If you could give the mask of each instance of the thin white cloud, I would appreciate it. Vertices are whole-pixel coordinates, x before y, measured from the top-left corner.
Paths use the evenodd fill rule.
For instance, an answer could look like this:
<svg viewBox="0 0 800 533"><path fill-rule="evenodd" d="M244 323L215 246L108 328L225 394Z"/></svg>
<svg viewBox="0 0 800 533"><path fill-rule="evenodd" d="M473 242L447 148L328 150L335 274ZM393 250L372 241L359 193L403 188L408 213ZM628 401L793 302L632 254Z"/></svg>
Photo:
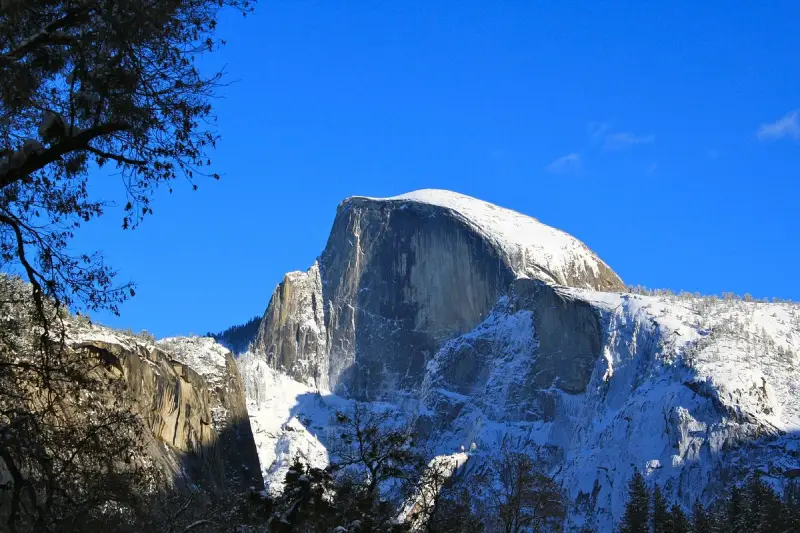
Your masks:
<svg viewBox="0 0 800 533"><path fill-rule="evenodd" d="M619 132L615 133L610 133L606 135L603 145L603 150L609 151L622 150L635 145L652 143L655 139L654 135L648 135L638 136L629 132Z"/></svg>
<svg viewBox="0 0 800 533"><path fill-rule="evenodd" d="M648 144L655 141L655 136L651 134L647 135L639 135L629 132L624 132L614 131L612 125L607 122L590 122L586 128L591 138L592 142L599 145L603 151L616 151L625 149L635 145Z"/></svg>
<svg viewBox="0 0 800 533"><path fill-rule="evenodd" d="M785 137L789 137L796 140L800 140L800 125L797 109L788 113L783 117L772 123L762 124L759 128L756 134L760 140L777 140Z"/></svg>
<svg viewBox="0 0 800 533"><path fill-rule="evenodd" d="M712 149L708 149L710 150L707 150L706 154L708 158L714 160L718 159L721 155L722 154L718 151L720 150Z"/></svg>
<svg viewBox="0 0 800 533"><path fill-rule="evenodd" d="M576 174L581 170L582 164L582 159L580 153L571 153L557 159L548 165L547 164L546 171L557 174Z"/></svg>
<svg viewBox="0 0 800 533"><path fill-rule="evenodd" d="M649 176L650 175L654 174L658 169L659 165L657 162L653 162L646 168L646 172Z"/></svg>

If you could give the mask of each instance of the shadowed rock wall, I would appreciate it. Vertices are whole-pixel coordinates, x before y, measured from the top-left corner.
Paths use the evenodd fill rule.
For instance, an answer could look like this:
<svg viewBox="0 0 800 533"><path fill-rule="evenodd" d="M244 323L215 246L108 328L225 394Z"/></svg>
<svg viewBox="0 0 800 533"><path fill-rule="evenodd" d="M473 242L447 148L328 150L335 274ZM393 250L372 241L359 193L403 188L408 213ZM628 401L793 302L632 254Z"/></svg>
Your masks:
<svg viewBox="0 0 800 533"><path fill-rule="evenodd" d="M226 356L226 371L216 384L211 384L192 368L176 359L169 353L149 343L137 343L128 339L116 343L111 336L105 335L107 340L82 339L71 344L73 349L90 351L102 358L110 372L123 377L127 384L128 397L135 411L139 413L146 430L142 435L153 460L175 481L200 484L213 491L236 490L262 485L256 448L250 428L246 407L243 382L231 353Z"/></svg>

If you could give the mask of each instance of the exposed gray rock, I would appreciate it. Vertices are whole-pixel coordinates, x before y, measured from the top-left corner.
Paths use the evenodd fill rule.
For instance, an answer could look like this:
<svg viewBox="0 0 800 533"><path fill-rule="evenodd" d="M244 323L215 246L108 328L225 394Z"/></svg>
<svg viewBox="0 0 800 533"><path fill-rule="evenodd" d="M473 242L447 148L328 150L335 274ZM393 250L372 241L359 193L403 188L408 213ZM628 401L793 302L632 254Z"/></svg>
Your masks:
<svg viewBox="0 0 800 533"><path fill-rule="evenodd" d="M511 292L514 304L511 312L518 312L524 309L532 311L535 328L535 336L538 346L534 372L525 384L529 388L547 388L551 386L568 393L581 393L585 391L597 360L601 357L602 343L602 327L599 314L595 308L585 301L556 291L542 282L520 279L513 284Z"/></svg>
<svg viewBox="0 0 800 533"><path fill-rule="evenodd" d="M359 398L379 398L391 393L416 390L421 385L426 364L445 341L471 330L484 319L515 278L528 277L552 283L600 289L618 289L624 285L607 266L579 241L524 215L454 193L443 191L422 191L393 199L349 198L339 206L329 240L318 262L306 273L290 273L277 288L266 311L254 347L273 366L302 381Z"/></svg>
<svg viewBox="0 0 800 533"><path fill-rule="evenodd" d="M209 338L178 338L162 341L158 345L147 339L132 336L107 328L76 323L69 326L70 349L89 351L100 356L108 370L123 378L127 384L127 397L134 411L139 413L144 427L142 437L151 458L178 487L198 483L213 492L240 491L262 486L258 457L248 418L243 382L232 354Z"/></svg>
<svg viewBox="0 0 800 533"><path fill-rule="evenodd" d="M434 427L447 427L452 421L454 406L478 401L480 409L494 420L552 421L555 415L556 402L560 393L577 394L585 391L602 352L603 340L600 316L594 308L583 301L558 292L539 280L519 279L512 284L510 296L503 298L488 317L472 331L447 342L428 365L422 395L432 412L447 419L434 421Z"/></svg>
<svg viewBox="0 0 800 533"><path fill-rule="evenodd" d="M279 369L301 382L308 383L323 389L328 387L328 363L326 329L323 313L323 303L322 284L318 266L316 262L307 272L289 272L274 291L255 340L260 352L266 355L267 361L273 368Z"/></svg>

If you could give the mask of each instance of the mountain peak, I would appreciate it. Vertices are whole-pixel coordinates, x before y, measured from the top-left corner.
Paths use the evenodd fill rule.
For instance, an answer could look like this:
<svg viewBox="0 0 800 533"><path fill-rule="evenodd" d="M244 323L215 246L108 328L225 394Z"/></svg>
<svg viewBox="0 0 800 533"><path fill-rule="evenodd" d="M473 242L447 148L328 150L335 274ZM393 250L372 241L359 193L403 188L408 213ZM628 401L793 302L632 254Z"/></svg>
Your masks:
<svg viewBox="0 0 800 533"><path fill-rule="evenodd" d="M351 206L367 202L376 202L402 205L410 203L426 205L448 210L497 247L517 276L538 279L554 284L617 291L624 289L624 283L599 257L582 242L568 233L547 225L528 215L453 191L436 189L423 189L388 198L376 198L356 196L346 199L342 206Z"/></svg>

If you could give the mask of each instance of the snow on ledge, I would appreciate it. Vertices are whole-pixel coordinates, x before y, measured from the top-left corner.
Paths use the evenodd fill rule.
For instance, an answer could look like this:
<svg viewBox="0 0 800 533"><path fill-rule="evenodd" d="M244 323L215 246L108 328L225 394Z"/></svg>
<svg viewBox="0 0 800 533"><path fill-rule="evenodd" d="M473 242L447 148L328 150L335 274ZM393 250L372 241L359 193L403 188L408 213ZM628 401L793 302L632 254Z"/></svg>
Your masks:
<svg viewBox="0 0 800 533"><path fill-rule="evenodd" d="M207 337L171 337L158 340L157 345L178 361L189 367L212 384L220 384L226 375L227 369L227 355L230 351L218 343L214 339Z"/></svg>

